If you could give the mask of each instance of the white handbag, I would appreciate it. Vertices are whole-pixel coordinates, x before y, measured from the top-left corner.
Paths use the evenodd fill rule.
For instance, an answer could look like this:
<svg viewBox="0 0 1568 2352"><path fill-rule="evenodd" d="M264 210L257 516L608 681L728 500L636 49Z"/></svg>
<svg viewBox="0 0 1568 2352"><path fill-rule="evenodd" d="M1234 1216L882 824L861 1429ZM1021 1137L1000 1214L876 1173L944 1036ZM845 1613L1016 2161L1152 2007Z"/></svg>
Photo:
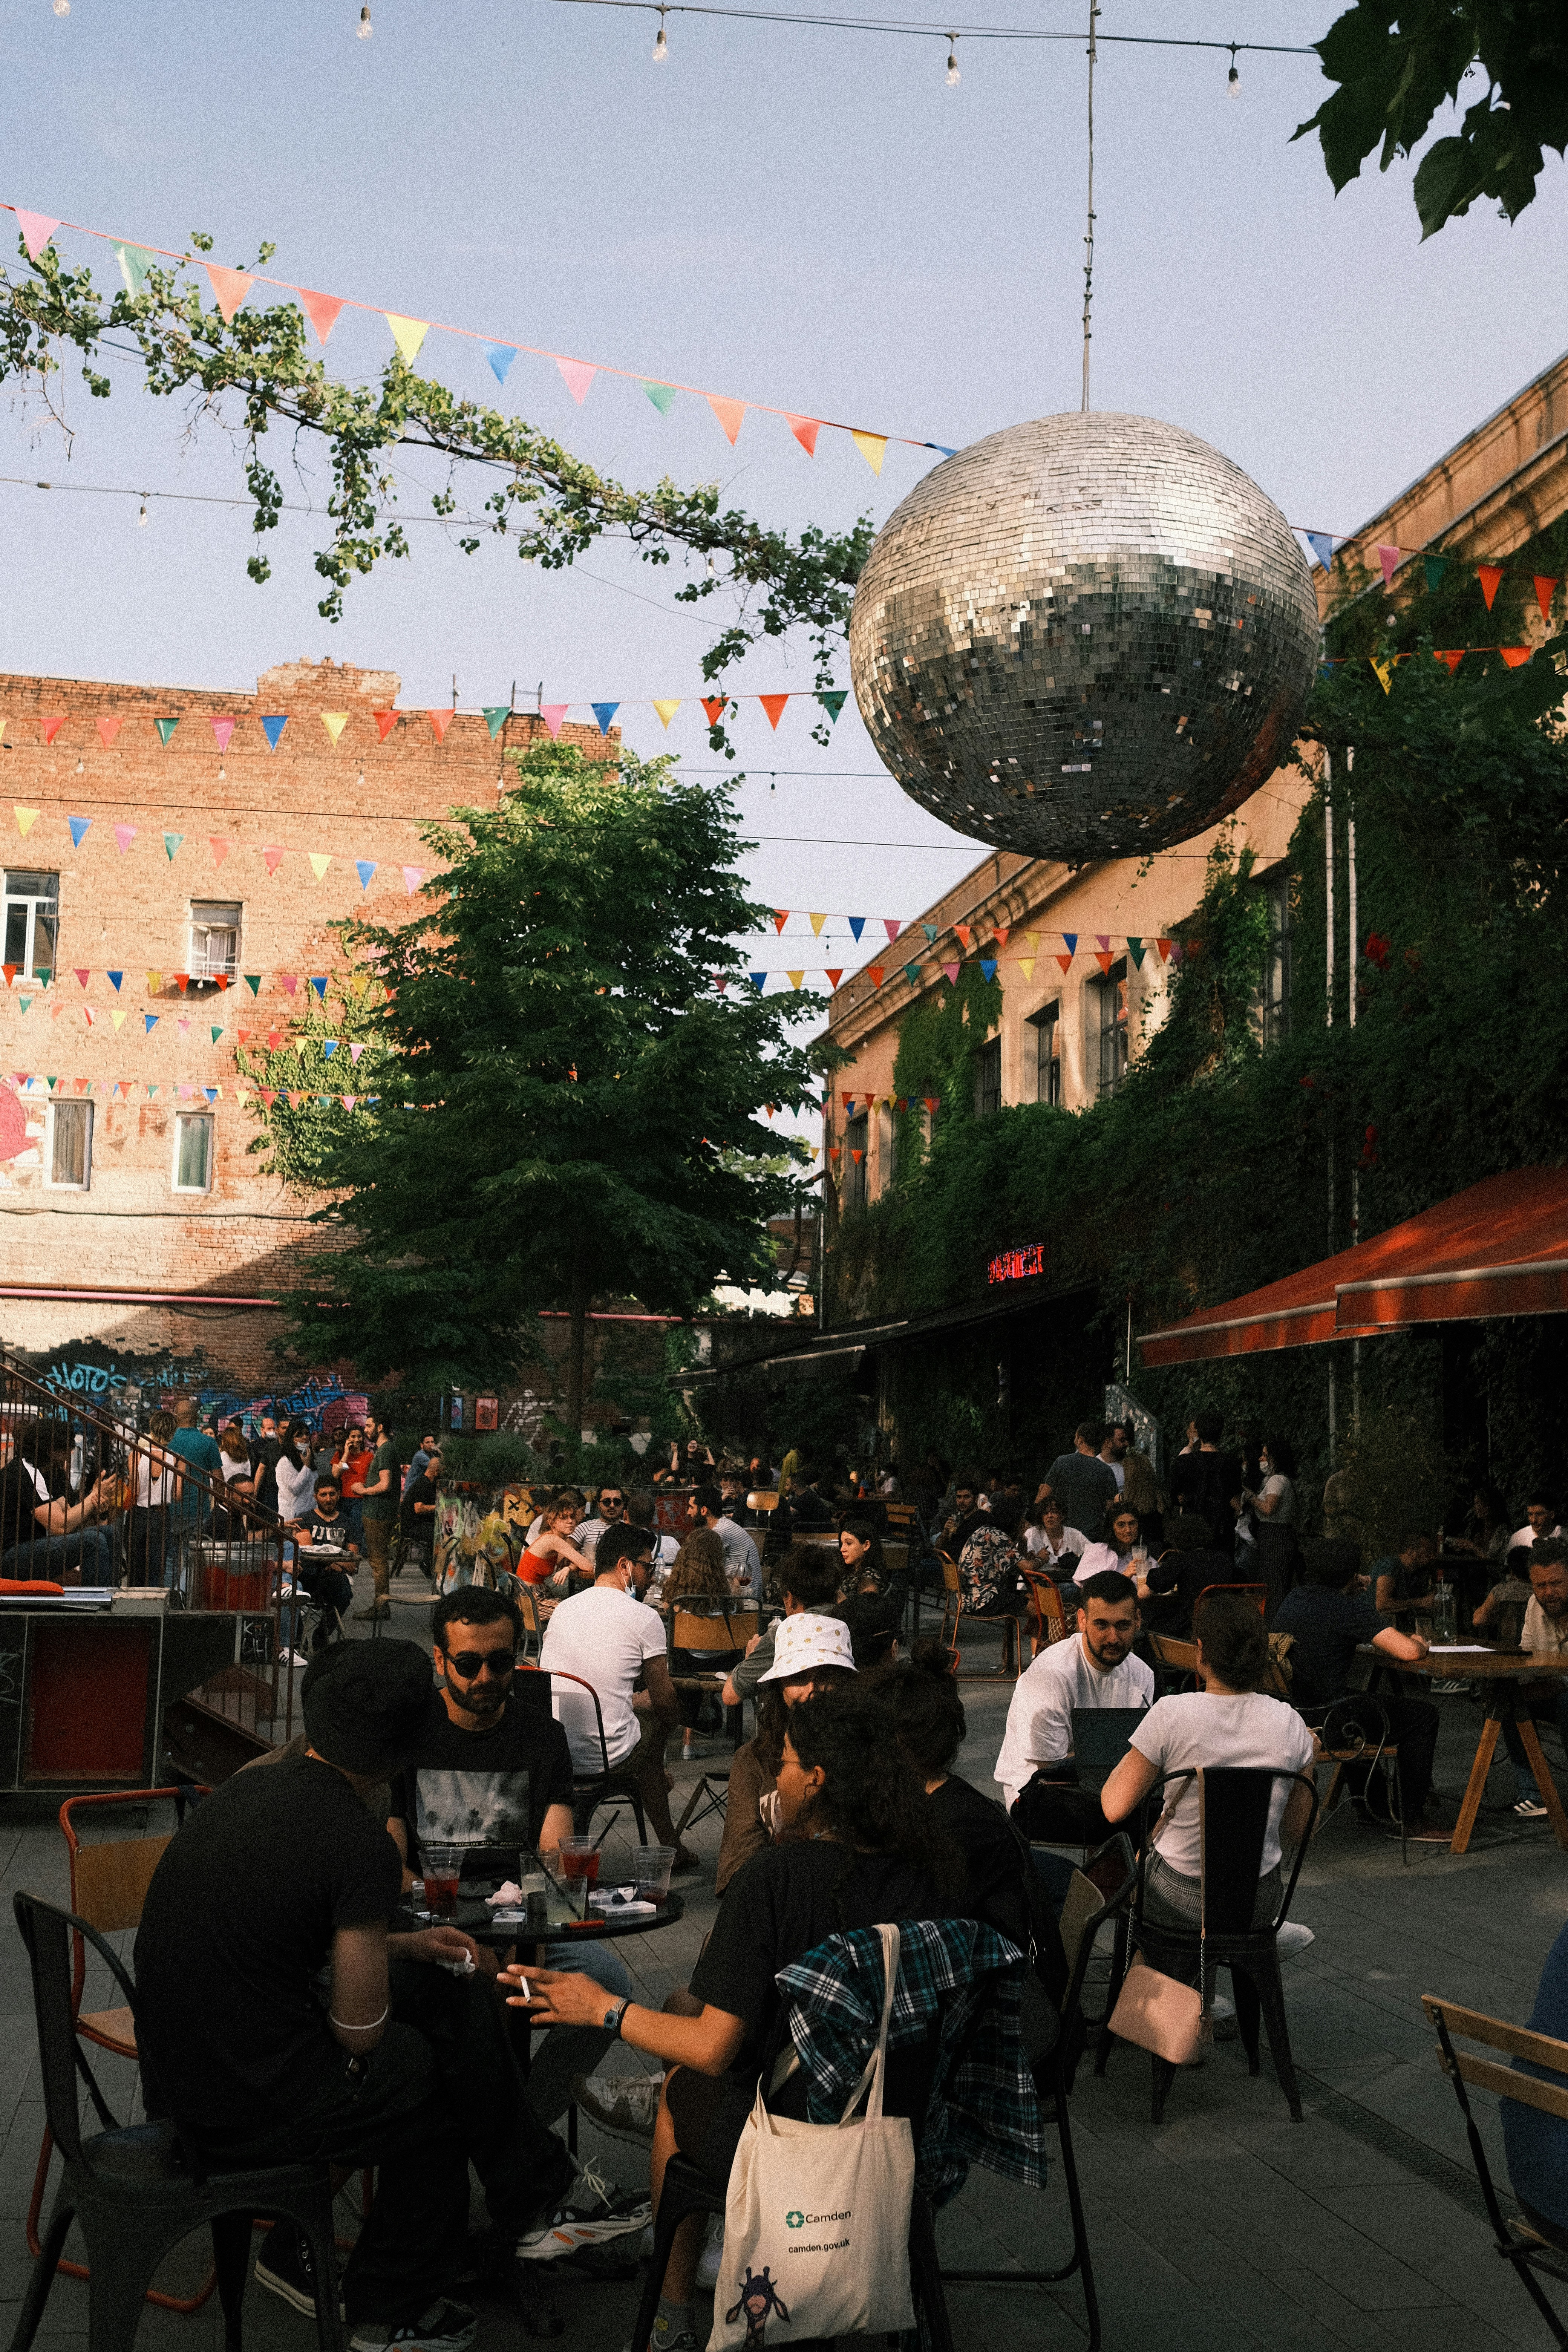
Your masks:
<svg viewBox="0 0 1568 2352"><path fill-rule="evenodd" d="M885 1989L879 2042L837 2126L818 2126L770 2114L761 2082L733 2161L727 2194L724 2242L708 2352L788 2340L895 2333L914 2327L907 2245L915 2174L910 2122L883 2115L888 2034L900 1952L898 1927L882 1925ZM854 2111L868 2092L864 2117Z"/></svg>

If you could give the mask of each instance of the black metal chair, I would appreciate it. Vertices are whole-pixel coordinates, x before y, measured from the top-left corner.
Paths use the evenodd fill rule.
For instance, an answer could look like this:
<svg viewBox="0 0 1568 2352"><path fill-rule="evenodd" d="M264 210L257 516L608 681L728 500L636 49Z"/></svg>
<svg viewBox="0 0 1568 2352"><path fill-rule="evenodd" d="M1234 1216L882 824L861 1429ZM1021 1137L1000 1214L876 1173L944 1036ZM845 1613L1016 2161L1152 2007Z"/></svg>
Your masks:
<svg viewBox="0 0 1568 2352"><path fill-rule="evenodd" d="M1100 1925L1123 1912L1138 1877L1130 1838L1121 1832L1089 1856L1087 1871L1075 1873L1062 1913L1061 1941L1068 1974L1065 1993L1053 1993L1046 1954L1037 1949L1029 1953L1034 1977L1047 1999L1036 2008L1026 1999L1022 2021L1025 2044L1043 2114L1058 2131L1072 2227L1073 2252L1068 2263L1053 2270L942 2271L942 2281L952 2284L1047 2286L1081 2274L1089 2328L1089 2352L1100 2352L1101 2322L1069 2122L1068 2100L1085 2038L1082 1996L1087 1969ZM1056 2031L1040 2030L1047 2013L1059 2021Z"/></svg>
<svg viewBox="0 0 1568 2352"><path fill-rule="evenodd" d="M574 1823L579 1833L584 1833L594 1812L604 1803L614 1801L628 1804L636 1819L640 1843L647 1844L647 1830L639 1784L628 1763L612 1767L609 1762L600 1698L595 1687L583 1677L560 1670L549 1670L551 1683L569 1682L587 1693L593 1704L596 1738L601 1760L599 1772L574 1773L572 1801Z"/></svg>
<svg viewBox="0 0 1568 2352"><path fill-rule="evenodd" d="M1306 1774L1232 1768L1205 1769L1199 1802L1204 1804L1207 1934L1147 1920L1143 1909L1152 1830L1171 1783L1197 1779L1191 1768L1158 1779L1144 1801L1137 1893L1131 1921L1131 1942L1153 1969L1194 1985L1201 1970L1212 1993L1214 1970L1220 1965L1230 1969L1239 2033L1253 2077L1260 2074L1259 2019L1266 2021L1271 2055L1294 2122L1304 2118L1291 2056L1276 1939L1289 1908L1319 1811L1315 1782ZM1307 1789L1312 1804L1277 1912L1265 1927L1252 1927L1269 1808L1275 1784L1281 1780ZM1115 2039L1109 2025L1125 1969L1118 1949L1096 2058L1095 2074L1104 2074ZM1165 2099L1179 2068L1152 2053L1152 2122L1162 2123Z"/></svg>
<svg viewBox="0 0 1568 2352"><path fill-rule="evenodd" d="M29 1958L47 2124L65 2167L16 2326L10 2352L28 2352L38 2329L72 2219L81 2225L89 2267L89 2352L130 2352L153 2275L170 2251L199 2228L211 2231L226 2352L240 2352L242 2305L253 2220L263 2217L292 2224L309 2238L318 2282L316 2315L320 2352L342 2352L328 2167L299 2164L212 2174L173 2121L119 2126L102 2096L77 2032L72 2005L71 1937L84 1937L109 1967L134 2019L136 1996L131 1979L105 1939L88 1922L38 1897L18 1892L12 1900ZM79 2074L103 2129L84 2137L79 2108Z"/></svg>
<svg viewBox="0 0 1568 2352"><path fill-rule="evenodd" d="M1365 1790L1375 1776L1383 1780L1391 1822L1398 1828L1402 1847L1402 1861L1408 1865L1408 1829L1404 1813L1396 1747L1386 1710L1370 1692L1350 1694L1323 1707L1301 1707L1302 1719L1318 1733L1322 1759L1336 1767L1321 1814L1325 1826L1341 1802L1352 1771L1363 1775L1361 1787L1352 1790L1355 1807L1374 1822L1377 1817L1365 1803Z"/></svg>

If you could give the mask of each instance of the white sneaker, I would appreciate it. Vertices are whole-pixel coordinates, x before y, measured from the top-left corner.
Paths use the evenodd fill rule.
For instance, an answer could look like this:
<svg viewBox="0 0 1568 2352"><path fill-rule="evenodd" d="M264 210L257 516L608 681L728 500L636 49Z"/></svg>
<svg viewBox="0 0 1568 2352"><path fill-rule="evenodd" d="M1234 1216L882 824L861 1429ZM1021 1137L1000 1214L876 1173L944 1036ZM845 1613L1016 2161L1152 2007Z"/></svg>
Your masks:
<svg viewBox="0 0 1568 2352"><path fill-rule="evenodd" d="M280 1654L279 1663L285 1665L304 1669L311 1663L309 1655L291 1650L285 1650Z"/></svg>
<svg viewBox="0 0 1568 2352"><path fill-rule="evenodd" d="M646 2148L652 2143L663 2076L641 2074L573 2076L572 2095L581 2113L607 2137Z"/></svg>
<svg viewBox="0 0 1568 2352"><path fill-rule="evenodd" d="M589 2163L583 2165L566 2197L551 2212L519 2237L514 2249L519 2260L548 2262L605 2244L624 2235L640 2235L652 2216L650 2197L647 2191L621 2192Z"/></svg>
<svg viewBox="0 0 1568 2352"><path fill-rule="evenodd" d="M1315 1941L1315 1932L1300 1921L1286 1920L1277 1931L1276 1947L1279 1958L1289 1957L1305 1949Z"/></svg>
<svg viewBox="0 0 1568 2352"><path fill-rule="evenodd" d="M724 2221L722 2217L715 2217L710 2223L708 2239L701 2254L696 2273L695 2284L698 2291L712 2294L717 2285L722 2259L724 2236Z"/></svg>
<svg viewBox="0 0 1568 2352"><path fill-rule="evenodd" d="M1233 2019L1236 2014L1235 2006L1230 1999L1216 1991L1211 1999L1209 2013L1212 2021L1218 2021Z"/></svg>

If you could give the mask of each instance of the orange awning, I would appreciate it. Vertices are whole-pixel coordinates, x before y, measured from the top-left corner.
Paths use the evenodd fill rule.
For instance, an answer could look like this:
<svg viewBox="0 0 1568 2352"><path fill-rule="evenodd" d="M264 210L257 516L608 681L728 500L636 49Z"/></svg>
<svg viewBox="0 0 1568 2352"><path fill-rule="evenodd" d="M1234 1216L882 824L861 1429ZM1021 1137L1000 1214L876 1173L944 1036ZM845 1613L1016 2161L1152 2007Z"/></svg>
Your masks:
<svg viewBox="0 0 1568 2352"><path fill-rule="evenodd" d="M1152 1367L1362 1337L1416 1324L1523 1314L1568 1312L1568 1169L1529 1169L1489 1178L1368 1241L1270 1285L1140 1337L1142 1361Z"/></svg>

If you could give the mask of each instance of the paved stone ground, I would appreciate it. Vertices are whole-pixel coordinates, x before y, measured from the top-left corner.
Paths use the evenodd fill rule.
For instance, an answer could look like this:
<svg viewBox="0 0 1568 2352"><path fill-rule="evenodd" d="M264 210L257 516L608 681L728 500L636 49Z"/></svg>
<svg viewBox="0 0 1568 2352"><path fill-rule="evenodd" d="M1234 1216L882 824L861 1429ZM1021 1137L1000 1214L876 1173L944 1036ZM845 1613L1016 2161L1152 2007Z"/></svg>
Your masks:
<svg viewBox="0 0 1568 2352"><path fill-rule="evenodd" d="M1289 2023L1308 2114L1296 2126L1269 2073L1250 2081L1237 2044L1220 2043L1204 2070L1177 2078L1163 2127L1150 2126L1148 2061L1120 2048L1102 2081L1082 2067L1071 2106L1110 2352L1223 2352L1260 2345L1293 2352L1534 2352L1551 2340L1522 2291L1492 2252L1451 2091L1440 2076L1418 1999L1432 1990L1517 2020L1527 2015L1543 1958L1568 1913L1568 1863L1543 1825L1519 1830L1503 1811L1485 1815L1478 1845L1462 1859L1428 1848L1404 1868L1397 1844L1338 1816L1304 1869L1295 1907L1317 1941L1285 1968ZM22 2226L43 2126L28 1985L19 1940L0 1936L0 2297L16 2305L29 2270ZM979 2172L940 2221L941 2248L952 2267L1054 2266L1070 2246L1065 2198L1058 2170L1042 2196ZM1079 2347L1086 2336L1082 2294L1071 2281L1058 2289L952 2287L949 2304L961 2352L1016 2352L1020 2346ZM621 1946L648 2001L685 1980L712 1915L716 1820L695 1835L705 1874L686 1884L687 1916L675 1930ZM66 1899L64 1848L50 1809L8 1804L0 1820L3 1883ZM636 2290L562 2279L566 2352L600 2352L626 2342ZM987 1792L1011 1685L967 1685L971 1730L963 1768ZM256 2352L310 2352L312 2324L254 2287L246 2300L247 2339ZM201 2352L222 2342L216 2299L193 2318L148 2310L139 2342L152 2352ZM1463 1698L1443 1698L1438 1790L1457 1799L1472 1755L1479 1711ZM88 2288L58 2280L44 2321L49 2337L87 2340ZM481 2302L481 2352L510 2352L521 2333L510 2305ZM583 2149L626 2187L640 2179L637 2154L583 2134ZM195 2242L169 2264L169 2281L199 2277L205 2262ZM127 2113L133 2087L129 2070L105 2064L106 2087ZM1484 2127L1502 2179L1495 2107ZM676 1768L678 1805L697 1768ZM420 1612L405 1611L396 1630L414 1631Z"/></svg>

